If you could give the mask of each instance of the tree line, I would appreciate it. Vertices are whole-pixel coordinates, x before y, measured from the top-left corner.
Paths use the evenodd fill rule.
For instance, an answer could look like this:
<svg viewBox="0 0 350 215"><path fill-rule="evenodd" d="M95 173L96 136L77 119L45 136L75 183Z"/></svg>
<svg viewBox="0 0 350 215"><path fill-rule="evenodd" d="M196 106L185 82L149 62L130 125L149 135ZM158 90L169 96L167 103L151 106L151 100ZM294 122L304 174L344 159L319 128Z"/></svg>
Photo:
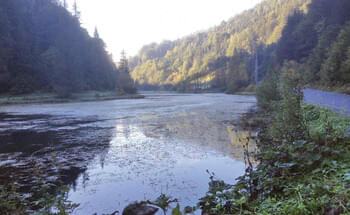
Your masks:
<svg viewBox="0 0 350 215"><path fill-rule="evenodd" d="M196 83L208 84L212 88L216 88L224 91L235 92L243 89L255 83L254 64L257 53L259 58L259 62L263 62L268 57L273 54L273 50L275 50L275 45L281 37L283 29L288 18L297 10L301 10L307 6L308 0L269 0L261 3L254 8L228 20L223 22L219 25L204 32L197 33L176 41L166 41L160 44L151 44L142 48L136 57L131 60L133 69L132 76L138 84L145 85L149 85L164 86L182 90L188 90ZM263 77L267 69L266 65L259 63L259 79Z"/></svg>
<svg viewBox="0 0 350 215"><path fill-rule="evenodd" d="M310 87L346 93L350 93L349 83L350 79L350 15L350 2L346 0L336 0L332 1L326 0L313 0L308 6L306 14L298 11L288 18L287 24L283 31L281 39L276 45L275 54L266 61L269 65L269 68L263 82L259 86L257 92L259 99L260 106L267 109L272 109L271 105L275 101L279 101L281 97L278 89L280 84L281 74L286 73L292 73L297 76L300 83L303 87Z"/></svg>
<svg viewBox="0 0 350 215"><path fill-rule="evenodd" d="M294 61L300 64L304 79L306 84L316 86L342 86L348 83L349 77L349 15L349 1L343 0L267 0L259 4L254 8L243 13L207 31L194 34L175 41L165 41L159 44L154 43L143 47L137 55L131 59L132 77L140 87L157 87L180 90L190 90L197 85L204 86L232 93L237 91L253 89L256 81L260 82L265 79L266 75L274 73L282 68L285 61ZM255 71L259 71L257 79Z"/></svg>
<svg viewBox="0 0 350 215"><path fill-rule="evenodd" d="M110 54L105 50L105 44L99 36L97 28L93 37L90 36L86 29L82 28L80 22L80 12L75 2L72 13L68 11L66 1L50 0L5 0L0 2L0 93L22 94L40 91L45 92L51 92L63 95L67 95L73 92L78 92L92 90L106 90L130 92L135 92L129 73L125 73L115 65ZM128 78L128 81L120 81Z"/></svg>

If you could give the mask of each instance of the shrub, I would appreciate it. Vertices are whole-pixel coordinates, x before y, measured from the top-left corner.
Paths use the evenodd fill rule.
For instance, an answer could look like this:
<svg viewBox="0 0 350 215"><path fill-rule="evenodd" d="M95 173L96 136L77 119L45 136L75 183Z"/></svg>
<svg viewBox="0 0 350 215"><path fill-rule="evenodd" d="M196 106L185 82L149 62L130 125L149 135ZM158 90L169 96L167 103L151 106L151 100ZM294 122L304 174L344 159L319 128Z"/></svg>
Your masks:
<svg viewBox="0 0 350 215"><path fill-rule="evenodd" d="M273 72L272 73L268 75L264 81L257 87L256 93L258 101L258 105L262 108L266 110L271 110L276 102L280 101L281 100L281 96L279 91L278 90L279 82L279 78L277 74L278 73Z"/></svg>

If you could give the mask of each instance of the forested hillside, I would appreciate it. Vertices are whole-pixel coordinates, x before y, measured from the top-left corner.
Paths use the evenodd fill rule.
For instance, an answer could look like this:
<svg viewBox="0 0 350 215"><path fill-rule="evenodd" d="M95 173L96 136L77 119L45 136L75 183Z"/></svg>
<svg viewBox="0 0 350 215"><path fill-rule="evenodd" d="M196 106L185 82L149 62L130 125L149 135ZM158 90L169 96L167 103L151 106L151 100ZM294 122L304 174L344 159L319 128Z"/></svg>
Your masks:
<svg viewBox="0 0 350 215"><path fill-rule="evenodd" d="M0 3L0 93L5 93L20 94L40 91L57 93L61 95L88 90L123 90L124 86L118 83L118 79L130 79L128 74L123 74L119 72L111 58L106 51L104 42L99 38L97 30L94 37L90 37L87 31L80 26L79 18L80 14L75 3L73 13L69 12L66 3L55 0L2 0ZM127 86L128 90L133 87Z"/></svg>
<svg viewBox="0 0 350 215"><path fill-rule="evenodd" d="M261 81L269 71L278 70L285 60L293 60L304 65L302 69L306 80L308 84L325 84L329 85L344 84L349 75L349 26L346 22L350 19L349 6L350 2L345 0L265 0L254 8L243 13L205 32L195 34L173 42L167 41L160 44L153 44L143 47L137 56L133 58L131 64L133 69L132 76L141 87L157 86L180 90L190 90L201 88L215 88L230 92L234 92L245 89L257 81ZM257 78L255 71L259 72Z"/></svg>
<svg viewBox="0 0 350 215"><path fill-rule="evenodd" d="M348 84L350 80L350 0L314 0L309 6L307 14L300 13L296 13L289 18L288 24L284 30L283 35L277 49L276 54L280 66L283 62L290 61L296 61L299 67L298 70L303 77L304 85L326 86L330 87L341 86Z"/></svg>
<svg viewBox="0 0 350 215"><path fill-rule="evenodd" d="M280 39L283 30L289 16L299 10L307 13L307 5L311 0L270 0L263 2L254 8L243 13L205 32L195 34L179 40L172 42L167 41L160 44L153 44L143 47L137 56L132 61L135 66L132 76L140 85L172 85L179 89L186 89L196 87L213 87L233 92L252 84L255 80L254 68L255 54L258 53L259 57L259 62L263 62L264 58L271 54L275 48L274 44ZM259 77L262 77L266 71L266 66L259 63L261 68Z"/></svg>

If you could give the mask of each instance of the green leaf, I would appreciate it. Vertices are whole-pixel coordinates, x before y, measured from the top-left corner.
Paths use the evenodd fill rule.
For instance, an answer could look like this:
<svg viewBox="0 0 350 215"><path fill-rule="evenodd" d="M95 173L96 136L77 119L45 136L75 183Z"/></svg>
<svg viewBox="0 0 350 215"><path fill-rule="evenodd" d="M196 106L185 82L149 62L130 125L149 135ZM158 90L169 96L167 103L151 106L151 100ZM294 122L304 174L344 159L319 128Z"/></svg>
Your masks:
<svg viewBox="0 0 350 215"><path fill-rule="evenodd" d="M172 215L182 215L182 213L180 209L180 205L178 203L176 207L172 209Z"/></svg>
<svg viewBox="0 0 350 215"><path fill-rule="evenodd" d="M345 180L350 181L350 172L347 173L343 176L345 176Z"/></svg>

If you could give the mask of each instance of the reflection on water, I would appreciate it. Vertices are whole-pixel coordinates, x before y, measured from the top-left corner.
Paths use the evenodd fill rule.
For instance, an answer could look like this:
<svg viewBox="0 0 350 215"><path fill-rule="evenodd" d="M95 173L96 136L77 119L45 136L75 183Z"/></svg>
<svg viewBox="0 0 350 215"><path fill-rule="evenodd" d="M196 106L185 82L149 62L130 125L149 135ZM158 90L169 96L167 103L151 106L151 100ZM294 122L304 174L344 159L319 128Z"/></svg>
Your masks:
<svg viewBox="0 0 350 215"><path fill-rule="evenodd" d="M142 129L134 125L118 124L115 129L116 133L109 150L107 154L99 155L92 161L84 175L78 178L76 187L70 194L70 199L75 202L82 202L75 214L86 214L92 211L102 213L112 212L114 210L123 208L129 203L138 200L153 200L162 193L170 194L174 197L178 198L182 205L195 205L198 199L204 195L208 187L208 175L205 170L214 171L217 176L224 180L233 182L235 178L242 174L245 168L243 163L235 161L230 157L209 148L198 144L189 144L188 142L170 138L165 139L148 137L143 133Z"/></svg>
<svg viewBox="0 0 350 215"><path fill-rule="evenodd" d="M35 105L20 105L1 107L1 112L7 113L0 116L0 183L13 180L19 181L19 185L33 186L31 168L35 163L42 171L44 180L50 182L57 180L56 175L61 175L66 183L73 185L68 199L81 204L74 214L110 213L116 210L122 210L126 204L139 200L154 199L163 192L179 199L182 206L193 205L204 195L208 188L209 176L205 170L213 172L221 179L233 183L236 177L244 173L244 168L242 143L250 133L237 131L228 120L237 120L240 115L256 104L255 98L251 96L233 96L221 94L152 94L141 100L131 100L79 103ZM52 153L56 158L57 167L52 160Z"/></svg>
<svg viewBox="0 0 350 215"><path fill-rule="evenodd" d="M227 133L230 139L230 143L232 143L228 146L230 147L229 151L231 151L234 158L239 160L243 160L244 158L244 147L241 146L245 145L247 148L245 149L249 151L249 153L256 152L256 144L255 139L257 135L257 133L250 131L241 130L231 125L227 127Z"/></svg>

